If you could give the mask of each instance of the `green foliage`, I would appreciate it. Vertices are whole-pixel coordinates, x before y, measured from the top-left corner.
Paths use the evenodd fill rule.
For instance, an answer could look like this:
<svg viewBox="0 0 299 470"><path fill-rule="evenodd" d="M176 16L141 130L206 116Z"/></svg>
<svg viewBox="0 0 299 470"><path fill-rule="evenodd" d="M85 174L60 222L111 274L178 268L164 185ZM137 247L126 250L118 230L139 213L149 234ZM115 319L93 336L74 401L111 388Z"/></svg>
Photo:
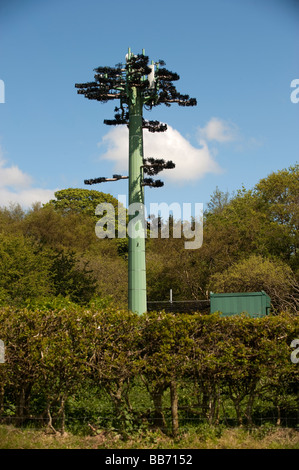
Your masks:
<svg viewBox="0 0 299 470"><path fill-rule="evenodd" d="M216 188L204 214L203 246L196 250L185 250L183 238L173 238L171 229L176 222L170 217L169 221L157 220L160 227L158 239L147 238L146 247L147 281L148 301L168 300L171 288L174 300L208 299L210 289L259 290L263 288L271 297L273 305L279 309L298 310L299 283L298 272L298 195L299 191L298 165L278 171L260 180L252 190L241 189L233 196ZM95 226L100 216L94 215L97 204L105 202L111 203L115 209L116 218L115 225L117 231L119 203L113 196L93 190L69 188L57 192L54 199L42 207L37 204L25 213L18 205L0 209L0 230L4 236L23 237L25 245L35 244L39 251L40 269L23 271L20 262L15 263L20 282L37 287L22 290L22 295L27 296L27 303L41 296L47 297L59 295L68 296L69 300L86 304L90 298L112 298L119 306L127 304L127 264L128 246L127 239L98 239L95 232ZM10 275L8 271L6 281L0 281L1 304L14 303L20 296L11 292ZM52 271L50 265L54 257L63 252L66 257L72 252L77 266L66 263L56 261ZM88 285L92 278L97 280L93 297ZM170 238L162 238L161 234L170 226ZM78 275L78 284L77 295L73 291ZM42 282L38 284L38 276L43 270ZM30 266L28 258L24 265ZM4 286L9 286L9 293Z"/></svg>
<svg viewBox="0 0 299 470"><path fill-rule="evenodd" d="M55 210L61 212L65 214L72 212L81 214L84 213L90 216L90 217L94 217L95 211L97 205L104 202L111 203L117 208L118 202L115 198L111 195L94 190L71 188L65 189L55 192L55 200L51 200L49 204L54 206Z"/></svg>
<svg viewBox="0 0 299 470"><path fill-rule="evenodd" d="M203 246L197 250L185 250L181 239L161 239L151 240L147 248L148 291L150 300L168 300L171 287L175 300L204 299L216 278L227 272L231 274L235 267L248 261L248 270L255 260L262 260L255 263L256 278L252 275L248 287L240 281L239 286L244 289L263 284L261 277L265 273L269 277L270 266L278 265L279 277L276 283L280 285L278 296L274 293L275 285L270 281L275 303L278 307L298 309L298 226L299 188L298 165L288 169L277 172L260 181L253 190L240 189L233 197L217 189L212 195L204 215ZM287 278L285 296L281 296L282 278ZM251 277L247 271L245 278ZM291 292L292 300L288 297ZM293 271L288 271L287 266Z"/></svg>
<svg viewBox="0 0 299 470"><path fill-rule="evenodd" d="M94 222L88 215L80 213L74 212L63 213L55 210L55 207L47 203L44 207L37 207L33 210L28 212L24 218L21 227L25 236L29 236L34 239L43 246L46 246L57 251L68 248L79 252L83 252L90 249L97 239L94 230Z"/></svg>
<svg viewBox="0 0 299 470"><path fill-rule="evenodd" d="M206 214L218 213L222 211L224 208L229 202L231 198L231 197L228 192L222 192L217 186L215 190L213 193L207 206Z"/></svg>
<svg viewBox="0 0 299 470"><path fill-rule="evenodd" d="M51 269L51 278L53 283L55 296L69 297L71 301L80 304L87 304L93 297L96 291L96 280L91 275L91 270L87 268L88 263L86 262L83 268L79 269L77 265L78 263L74 252L64 252L62 251L53 255Z"/></svg>
<svg viewBox="0 0 299 470"><path fill-rule="evenodd" d="M217 426L228 418L235 422L253 424L262 414L294 417L298 408L298 366L290 361L291 340L299 337L298 316L298 164L261 180L253 190L241 190L233 197L216 189L204 217L204 243L199 250L184 250L184 239L147 239L147 277L149 300L168 300L170 287L175 300L207 298L209 289L216 291L254 291L263 289L269 294L278 315L260 319L241 317L222 318L218 315L192 315L155 312L138 317L123 309L127 302L127 239L98 239L95 234L95 207L102 202L112 202L117 212L119 203L110 195L89 190L71 189L56 192L56 199L43 207L36 205L26 213L18 205L0 209L0 306L0 335L5 344L6 362L0 365L0 407L2 415L11 416L21 421L38 417L42 422L61 429L85 410L84 402L89 403L85 412L95 426L116 428L123 433L152 426L168 431L177 399L179 420L183 427L199 419ZM161 229L174 224L172 219L161 225Z"/></svg>
<svg viewBox="0 0 299 470"><path fill-rule="evenodd" d="M99 216L95 215L97 206L102 203L107 203L113 206L115 214L115 228L117 233L118 227L118 217L122 216L126 219L126 213L124 207L112 195L94 190L72 188L65 189L55 192L56 199L50 201L47 205L53 206L56 211L64 215L73 214L78 214L86 216L92 220L94 224L99 220ZM121 212L119 215L119 208Z"/></svg>
<svg viewBox="0 0 299 470"><path fill-rule="evenodd" d="M2 232L0 235L0 292L2 304L8 303L21 304L27 299L32 299L47 295L51 293L51 285L48 280L48 276L50 265L50 261L48 257L44 256L40 246L29 238L25 238L22 234L13 234L7 235Z"/></svg>
<svg viewBox="0 0 299 470"><path fill-rule="evenodd" d="M261 179L255 187L255 194L263 201L271 215L272 219L277 221L281 224L290 226L294 229L298 228L299 207L298 206L298 191L299 169L299 163L287 169L285 169L272 173L266 178Z"/></svg>
<svg viewBox="0 0 299 470"><path fill-rule="evenodd" d="M82 416L88 417L92 425L106 428L110 426L124 433L153 425L167 431L169 427L169 390L172 383L177 383L179 419L183 427L197 420L216 425L230 419L240 423L252 425L259 417L259 411L267 405L268 412L276 415L294 417L298 406L298 366L290 361L292 339L299 337L299 319L287 313L259 319L244 317L221 317L217 315L176 315L159 312L139 316L111 307L85 309L71 304L60 310L1 308L0 313L0 331L6 350L6 362L0 365L1 384L0 395L0 408L3 416L13 416L21 422L39 417L44 424L63 430L66 424Z"/></svg>
<svg viewBox="0 0 299 470"><path fill-rule="evenodd" d="M26 214L18 205L0 209L0 305L12 305L55 304L55 298L86 305L92 300L98 302L111 297L120 304L126 302L127 297L126 238L121 245L119 240L100 240L96 237L93 205L99 202L112 202L117 209L117 201L108 194L83 190L83 197L91 207L86 208L81 200L75 208L76 196L82 195L80 190L66 190L58 193L58 208L54 201L43 206L36 204ZM60 208L67 205L68 197L72 209Z"/></svg>
<svg viewBox="0 0 299 470"><path fill-rule="evenodd" d="M298 233L299 225L299 163L287 169L284 169L271 174L266 178L261 179L255 188L255 194L263 206L263 210L268 214L269 219L284 227L285 227L290 246L289 262L294 271L298 273L299 267L299 257L298 253L299 245L299 237Z"/></svg>
<svg viewBox="0 0 299 470"><path fill-rule="evenodd" d="M74 252L54 252L44 247L32 239L21 234L9 235L0 234L0 304L5 305L9 304L22 306L35 302L39 299L44 299L61 296L67 298L71 301L80 304L87 304L95 295L97 288L96 282L87 266L88 262L79 264Z"/></svg>
<svg viewBox="0 0 299 470"><path fill-rule="evenodd" d="M296 310L298 306L298 301L293 294L295 286L299 287L295 277L291 269L286 263L279 260L273 260L257 255L252 255L247 258L233 264L225 271L216 273L211 276L209 287L211 291L218 292L257 292L263 290L267 292L271 299L273 306L280 311L287 308Z"/></svg>

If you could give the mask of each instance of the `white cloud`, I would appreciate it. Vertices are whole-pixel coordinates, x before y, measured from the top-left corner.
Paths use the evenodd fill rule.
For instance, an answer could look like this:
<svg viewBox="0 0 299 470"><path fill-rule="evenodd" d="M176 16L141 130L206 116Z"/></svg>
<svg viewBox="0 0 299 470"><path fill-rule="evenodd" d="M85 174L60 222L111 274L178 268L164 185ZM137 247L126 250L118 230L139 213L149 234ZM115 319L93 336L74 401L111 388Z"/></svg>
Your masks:
<svg viewBox="0 0 299 470"><path fill-rule="evenodd" d="M8 167L5 166L6 162L0 155L0 188L9 187L16 189L19 188L24 188L30 186L32 181L31 177L27 174L23 172L15 165Z"/></svg>
<svg viewBox="0 0 299 470"><path fill-rule="evenodd" d="M0 188L0 206L4 207L8 207L12 203L20 204L23 208L27 208L31 207L33 203L39 202L43 204L54 198L54 194L55 190L51 190L40 188L30 188L23 190L15 192L5 188Z"/></svg>
<svg viewBox="0 0 299 470"><path fill-rule="evenodd" d="M237 128L234 124L230 124L225 121L215 117L213 117L208 122L205 127L198 129L200 139L203 139L209 141L214 141L222 143L225 142L229 142L237 140L238 134Z"/></svg>
<svg viewBox="0 0 299 470"><path fill-rule="evenodd" d="M118 171L128 171L128 148L129 144L128 137L128 130L126 126L116 126L111 129L102 139L102 140L98 145L99 147L103 146L107 148L106 152L101 155L101 159L106 159L115 162L115 169Z"/></svg>
<svg viewBox="0 0 299 470"><path fill-rule="evenodd" d="M55 190L46 189L33 187L33 181L31 176L24 172L16 165L8 166L3 157L3 153L0 146L0 206L8 206L12 203L17 203L26 208L30 207L33 203L38 202L44 203L49 201L54 195Z"/></svg>
<svg viewBox="0 0 299 470"><path fill-rule="evenodd" d="M175 169L168 170L163 173L163 177L176 182L178 181L182 182L193 181L203 177L206 173L218 173L222 170L214 159L214 155L208 147L206 140L202 139L199 140L200 147L195 147L175 129L168 125L167 131L162 133L151 133L147 131L143 132L144 146L144 153L145 157L163 158L166 160L172 160L176 165ZM124 126L116 126L104 136L102 140L99 144L99 147L105 146L105 151L99 158L109 160L115 163L115 171L127 171L128 167L128 129Z"/></svg>
<svg viewBox="0 0 299 470"><path fill-rule="evenodd" d="M167 131L163 133L156 134L145 132L144 141L144 151L146 156L157 158L163 158L166 160L172 160L176 165L175 169L167 171L162 175L174 181L187 181L196 180L202 177L207 173L218 173L220 169L207 145L205 141L200 142L201 146L199 148L194 146L176 130L169 125Z"/></svg>

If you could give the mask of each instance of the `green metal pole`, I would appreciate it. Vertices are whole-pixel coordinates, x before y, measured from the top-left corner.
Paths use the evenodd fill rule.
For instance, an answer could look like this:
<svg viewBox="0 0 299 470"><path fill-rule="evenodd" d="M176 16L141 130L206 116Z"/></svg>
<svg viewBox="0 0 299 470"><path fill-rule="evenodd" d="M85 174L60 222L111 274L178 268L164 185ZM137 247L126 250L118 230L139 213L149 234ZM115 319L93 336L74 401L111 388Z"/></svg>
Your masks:
<svg viewBox="0 0 299 470"><path fill-rule="evenodd" d="M129 215L129 226L133 229L131 233L138 233L137 237L130 236L130 230L128 235L129 241L128 274L128 306L130 310L139 314L143 314L147 309L146 286L145 246L144 206L144 189L142 185L143 177L143 172L142 168L143 162L143 145L142 122L142 113L143 103L140 88L132 86L130 90L129 105L129 205L133 204L137 204L139 212L138 218L133 214Z"/></svg>
<svg viewBox="0 0 299 470"><path fill-rule="evenodd" d="M147 309L145 253L145 244L146 230L144 212L144 184L155 187L163 185L161 181L143 181L143 105L146 104L151 108L162 103L169 105L174 102L184 106L196 106L196 99L178 93L171 81L180 78L175 74L164 69L158 73L158 64L162 64L162 60L157 63L152 62L151 66L147 67L148 59L143 48L144 61L139 55L133 57L130 47L126 58L127 64L118 66L114 70L110 67L100 67L96 68L95 82L81 83L75 84L79 94L84 94L86 98L106 102L112 99L120 99L120 104L121 114L116 114L114 120L104 120L106 124L127 124L127 105L129 109L129 231L128 229L129 248L128 273L128 309L142 315ZM149 130L156 131L166 130L166 125L153 125L149 123ZM106 178L98 178L94 180L86 180L87 185L110 180ZM138 219L134 212L130 214L130 210L133 204L138 212ZM169 165L164 168L173 168L173 162ZM112 178L116 180L120 178Z"/></svg>

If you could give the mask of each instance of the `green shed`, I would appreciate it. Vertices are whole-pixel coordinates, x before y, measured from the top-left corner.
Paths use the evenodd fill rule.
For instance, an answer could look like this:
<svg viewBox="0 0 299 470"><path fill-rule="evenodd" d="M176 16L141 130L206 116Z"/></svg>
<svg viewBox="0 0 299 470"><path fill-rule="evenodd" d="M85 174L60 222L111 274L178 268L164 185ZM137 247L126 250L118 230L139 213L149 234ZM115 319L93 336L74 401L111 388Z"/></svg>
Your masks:
<svg viewBox="0 0 299 470"><path fill-rule="evenodd" d="M222 293L216 294L212 292L210 294L210 312L213 313L219 311L225 316L235 315L243 313L248 313L250 317L262 317L269 314L270 310L270 304L271 300L267 293L263 291L259 292L233 293Z"/></svg>

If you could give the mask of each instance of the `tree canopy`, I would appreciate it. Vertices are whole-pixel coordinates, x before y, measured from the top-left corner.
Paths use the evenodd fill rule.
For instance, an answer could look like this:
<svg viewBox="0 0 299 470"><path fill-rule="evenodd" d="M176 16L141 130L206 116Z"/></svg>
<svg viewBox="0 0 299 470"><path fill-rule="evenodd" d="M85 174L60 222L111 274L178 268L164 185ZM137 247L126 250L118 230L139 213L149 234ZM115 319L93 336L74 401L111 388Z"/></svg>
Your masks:
<svg viewBox="0 0 299 470"><path fill-rule="evenodd" d="M118 213L119 202L112 195L95 190L72 188L56 191L54 195L56 199L50 200L48 204L52 205L56 211L66 214L70 213L85 214L91 217L96 221L95 210L98 204L103 203L111 203L115 209L116 216Z"/></svg>
<svg viewBox="0 0 299 470"><path fill-rule="evenodd" d="M182 222L172 220L159 220L159 238L147 238L146 252L148 300L168 300L170 288L175 300L207 299L211 290L236 291L264 289L270 295L277 308L288 306L294 310L298 309L299 279L298 236L298 201L299 189L298 164L286 169L277 171L262 179L252 189L240 188L233 196L216 188L204 213L203 244L198 250L185 250L184 239L172 237L172 230L168 239L161 236L162 231ZM55 192L55 198L43 206L37 204L26 212L17 205L0 208L0 265L1 275L0 286L2 303L20 301L30 297L51 296L64 296L82 304L95 300L109 298L118 304L125 305L127 301L127 239L98 239L94 229L99 216L95 214L96 205L107 201L113 205L117 217L119 207L125 210L112 195L92 190L71 188Z"/></svg>

